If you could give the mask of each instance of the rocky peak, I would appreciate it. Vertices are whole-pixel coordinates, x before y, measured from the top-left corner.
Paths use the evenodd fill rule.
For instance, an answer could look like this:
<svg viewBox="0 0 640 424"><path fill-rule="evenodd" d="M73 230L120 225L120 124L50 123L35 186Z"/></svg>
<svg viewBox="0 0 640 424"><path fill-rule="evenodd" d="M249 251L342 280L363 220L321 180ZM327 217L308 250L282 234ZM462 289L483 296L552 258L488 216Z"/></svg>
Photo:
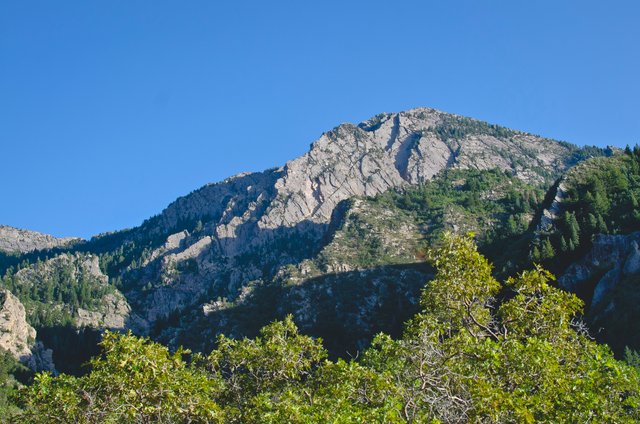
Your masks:
<svg viewBox="0 0 640 424"><path fill-rule="evenodd" d="M335 206L341 201L356 196L372 196L394 188L423 183L446 168L505 169L526 180L541 180L556 167L564 170L563 160L569 148L553 141L426 108L418 108L406 112L379 115L358 125L343 124L322 135L305 155L286 164L282 174L275 183L276 197L259 222L260 228L291 227L303 221L326 224Z"/></svg>
<svg viewBox="0 0 640 424"><path fill-rule="evenodd" d="M235 230L247 221L258 222L258 228L294 227L304 221L326 224L336 204L348 197L376 195L389 189L425 182L446 168L505 169L526 180L543 180L546 176L567 169L564 163L572 148L551 140L427 108L417 108L405 112L380 114L358 125L342 124L324 134L312 144L309 152L279 168L259 173L244 173L215 184L209 184L171 204L159 217L160 227L168 232L181 221L203 219L216 222L215 231L220 238L236 237Z"/></svg>
<svg viewBox="0 0 640 424"><path fill-rule="evenodd" d="M8 252L19 252L24 253L36 250L41 250L68 245L81 240L80 238L59 238L49 235L37 232L0 225L0 250Z"/></svg>
<svg viewBox="0 0 640 424"><path fill-rule="evenodd" d="M142 279L126 295L149 321L190 305L205 296L235 297L249 281L271 277L269 273L288 263L296 263L321 247L334 211L340 202L359 196L373 196L389 190L424 183L446 169L460 168L505 170L526 181L540 182L556 176L567 168L567 160L576 148L566 144L428 108L417 108L405 112L381 114L359 124L342 124L324 134L312 144L308 152L281 167L257 173L240 174L218 183L207 185L175 201L160 214L134 231L141 240L150 235L166 240L156 246L143 266Z"/></svg>

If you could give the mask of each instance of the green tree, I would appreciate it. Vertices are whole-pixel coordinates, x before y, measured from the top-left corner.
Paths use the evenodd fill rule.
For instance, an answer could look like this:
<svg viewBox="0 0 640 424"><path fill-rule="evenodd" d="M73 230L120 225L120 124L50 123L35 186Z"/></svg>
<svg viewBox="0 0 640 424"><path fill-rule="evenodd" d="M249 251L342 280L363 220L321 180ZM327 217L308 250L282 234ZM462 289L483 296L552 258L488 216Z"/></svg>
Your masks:
<svg viewBox="0 0 640 424"><path fill-rule="evenodd" d="M198 220L195 226L193 231L194 233L198 233L202 231L204 226L201 220Z"/></svg>
<svg viewBox="0 0 640 424"><path fill-rule="evenodd" d="M538 246L534 245L529 255L530 258L532 262L536 262L540 261L541 257L541 254L539 248L538 250Z"/></svg>
<svg viewBox="0 0 640 424"><path fill-rule="evenodd" d="M220 374L227 383L225 392L221 395L221 402L227 405L231 405L238 410L241 416L245 414L244 410L251 409L260 399L260 395L279 396L287 390L300 390L301 385L312 373L326 357L326 352L322 346L321 340L299 334L290 314L284 321L275 322L263 328L256 339L233 340L222 335L218 339L218 348L209 355L208 362L213 374Z"/></svg>
<svg viewBox="0 0 640 424"><path fill-rule="evenodd" d="M519 233L519 224L514 215L510 215L508 219L506 224L507 234L511 236Z"/></svg>
<svg viewBox="0 0 640 424"><path fill-rule="evenodd" d="M255 339L234 340L220 335L217 348L207 358L196 354L187 362L184 349L171 354L168 349L143 338L107 333L103 341L104 355L91 361L92 372L80 378L39 374L33 386L21 390L20 399L23 412L13 417L19 422L47 423L52 422L177 422L282 423L336 422L345 423L380 422L418 422L447 423L480 422L638 422L640 418L640 376L634 367L616 360L606 346L595 344L575 321L584 304L576 296L552 287L553 275L539 266L500 283L492 276L492 265L478 252L472 238L445 234L438 248L430 250L427 256L436 269L435 278L425 286L420 301L423 310L408 323L404 336L397 340L381 333L358 360L329 362L319 340L300 334L291 316L264 327ZM628 363L635 365L638 354L628 353Z"/></svg>
<svg viewBox="0 0 640 424"><path fill-rule="evenodd" d="M606 224L601 214L597 214L597 231L605 234L609 232L608 226Z"/></svg>
<svg viewBox="0 0 640 424"><path fill-rule="evenodd" d="M581 311L582 303L575 295L564 292L549 285L554 276L539 267L508 280L505 285L511 295L496 308L491 300L500 287L487 271L491 267L474 249L470 239L446 235L443 248L431 253L437 270L435 279L425 289L422 302L426 309L416 319L419 327L438 334L428 339L446 360L452 376L447 379L455 397L463 399L466 392L472 402L467 414L470 421L480 421L488 418L500 422L573 422L593 420L602 421L631 422L639 418L640 381L636 371L614 359L609 349L593 342L580 330L572 326L572 319ZM457 302L449 299L448 292L457 292ZM458 383L452 383L453 376L459 376ZM411 337L426 333L421 329Z"/></svg>
<svg viewBox="0 0 640 424"><path fill-rule="evenodd" d="M561 236L560 241L560 249L562 253L567 252L568 248L568 245L564 236Z"/></svg>
<svg viewBox="0 0 640 424"><path fill-rule="evenodd" d="M569 239L574 248L578 248L580 241L580 228L578 222L576 218L575 213L571 212L565 212L564 216L564 220L568 230Z"/></svg>
<svg viewBox="0 0 640 424"><path fill-rule="evenodd" d="M554 257L555 255L555 251L549 239L547 238L546 237L542 243L542 246L540 255L542 260L550 259Z"/></svg>
<svg viewBox="0 0 640 424"><path fill-rule="evenodd" d="M224 422L220 407L213 400L221 387L221 382L182 360L188 352L181 349L172 354L163 346L129 334L123 335L107 331L101 344L105 354L91 361L92 373L79 378L63 375L54 377L46 373L37 375L33 386L22 389L19 398L23 412L17 416L17 421L36 423L71 422L90 423L119 422Z"/></svg>

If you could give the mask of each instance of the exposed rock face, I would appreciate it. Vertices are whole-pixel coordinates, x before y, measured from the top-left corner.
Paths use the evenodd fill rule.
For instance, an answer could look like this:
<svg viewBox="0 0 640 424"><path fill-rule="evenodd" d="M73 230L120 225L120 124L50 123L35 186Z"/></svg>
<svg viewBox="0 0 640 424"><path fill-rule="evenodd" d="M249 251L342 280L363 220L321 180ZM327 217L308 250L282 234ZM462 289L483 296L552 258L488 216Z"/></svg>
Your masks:
<svg viewBox="0 0 640 424"><path fill-rule="evenodd" d="M19 252L23 253L37 250L41 250L68 245L81 240L78 238L57 238L46 234L0 225L0 250L8 252Z"/></svg>
<svg viewBox="0 0 640 424"><path fill-rule="evenodd" d="M287 163L284 167L262 173L240 174L221 183L208 185L170 205L161 215L160 226L169 229L175 227L178 221L208 217L215 222L215 234L219 240L242 237L241 228L248 222L257 222L257 229L274 229L282 227L293 227L305 221L323 224L328 222L335 207L340 201L356 196L372 196L394 188L425 182L445 168L503 169L512 171L523 179L542 180L545 173L560 172L566 168L564 161L571 149L554 141L514 131L502 136L471 130L458 138L444 140L437 132L439 125L455 126L457 119L466 124L479 122L425 108L421 108L395 114L382 114L358 125L343 124L324 134L311 145L311 150L301 157ZM221 250L229 255L244 249L235 243Z"/></svg>
<svg viewBox="0 0 640 424"><path fill-rule="evenodd" d="M561 206L561 204L567 193L567 187L563 178L557 185L555 195L553 200L551 204L548 208L544 210L539 223L537 227L537 233L542 232L549 231L552 229L554 221L559 218L559 214Z"/></svg>
<svg viewBox="0 0 640 424"><path fill-rule="evenodd" d="M365 346L376 332L384 331L398 336L403 324L417 309L420 290L431 277L431 270L419 257L423 240L421 227L411 215L399 209L360 198L341 202L334 213L325 245L316 255L297 264L289 264L279 269L272 284L257 280L244 287L239 296L232 302L222 299L205 303L200 309L187 312L194 321L184 328L168 330L161 339L170 344L187 344L196 349L207 351L219 333L237 337L254 334L262 324L292 313L299 328L307 334L323 337L326 345L332 354L355 354ZM193 341L192 333L201 336Z"/></svg>
<svg viewBox="0 0 640 424"><path fill-rule="evenodd" d="M89 310L78 307L75 323L77 327L90 327L98 329L124 329L127 324L127 320L131 311L130 307L123 296L119 292L115 292L104 295L101 301L102 304L99 310Z"/></svg>
<svg viewBox="0 0 640 424"><path fill-rule="evenodd" d="M138 233L167 237L165 243L154 250L143 264L144 273L126 294L136 312L150 322L173 311L220 296L232 299L240 294L243 287L252 280L268 278L284 264L299 262L316 252L327 233L332 214L341 201L357 196L371 196L396 188L423 183L442 171L449 168L504 169L527 181L540 181L564 171L572 150L571 146L528 134L509 130L427 108L420 108L405 112L379 115L358 125L343 124L324 134L312 144L309 152L279 168L259 173L241 174L216 184L210 184L174 202L159 215L138 229ZM202 228L196 228L196 220L202 220Z"/></svg>
<svg viewBox="0 0 640 424"><path fill-rule="evenodd" d="M421 107L407 112L381 114L358 125L343 124L324 134L312 144L309 152L281 167L256 173L245 173L203 187L173 202L162 213L131 230L103 235L49 259L44 259L17 271L11 282L38 296L41 307L54 309L77 326L94 330L131 328L175 345L192 334L197 344L216 335L204 333L210 329L232 335L248 334L250 329L238 327L237 314L268 314L254 321L257 327L288 312L294 313L302 329L320 337L333 331L346 322L353 322L357 332L342 334L352 348L359 349L383 321L399 331L405 318L415 311L419 291L432 272L416 255L424 240L422 224L400 211L390 211L364 197L427 182L447 169L499 169L530 182L550 182L566 170L576 147L548 139ZM14 232L2 245L21 251L62 245L63 241L42 235L17 244ZM466 219L455 208L444 208L443 224L465 230L467 225L481 225ZM78 289L78 299L62 300L54 288L70 282L85 288L89 295ZM101 270L97 254L104 254L102 265L108 269L112 280ZM46 352L32 355L35 361L46 361Z"/></svg>
<svg viewBox="0 0 640 424"><path fill-rule="evenodd" d="M0 290L0 348L8 352L18 360L25 363L35 370L45 370L54 371L51 350L47 349L40 343L35 341L36 335L36 330L27 323L26 318L25 309L21 302L12 294L7 290Z"/></svg>
<svg viewBox="0 0 640 424"><path fill-rule="evenodd" d="M108 276L101 272L98 255L73 253L64 253L47 260L40 262L19 270L13 277L16 284L30 289L47 285L54 287L58 285L68 285L73 281L84 282L93 290L104 293L98 301L90 304L72 308L57 301L54 296L49 300L50 304L67 310L71 314L76 327L89 327L99 329L124 329L132 319L131 326L135 328L140 324L135 317L131 317L131 310L124 296L114 288L110 286Z"/></svg>
<svg viewBox="0 0 640 424"><path fill-rule="evenodd" d="M35 329L26 322L26 316L24 307L20 301L7 290L2 290L0 293L0 301L2 305L0 312L0 348L9 352L17 359L24 361L31 356L31 351L30 347L35 341L36 333Z"/></svg>
<svg viewBox="0 0 640 424"><path fill-rule="evenodd" d="M623 278L635 275L640 272L640 251L638 247L640 242L640 231L626 235L598 235L594 238L592 250L583 258L570 266L558 280L560 286L569 291L582 293L586 290L593 290L591 304L586 306L593 310L605 299L607 294L612 292Z"/></svg>
<svg viewBox="0 0 640 424"><path fill-rule="evenodd" d="M558 281L562 288L574 291L587 301L585 317L592 333L600 342L607 343L617 354L621 354L627 345L637 349L640 344L640 339L637 331L640 314L638 307L640 298L640 231L625 235L599 235L595 237L592 250L580 260L571 265Z"/></svg>
<svg viewBox="0 0 640 424"><path fill-rule="evenodd" d="M52 349L46 348L42 342L38 341L32 346L31 351L32 353L25 364L30 368L35 371L48 371L56 375L58 374L53 359L53 353Z"/></svg>

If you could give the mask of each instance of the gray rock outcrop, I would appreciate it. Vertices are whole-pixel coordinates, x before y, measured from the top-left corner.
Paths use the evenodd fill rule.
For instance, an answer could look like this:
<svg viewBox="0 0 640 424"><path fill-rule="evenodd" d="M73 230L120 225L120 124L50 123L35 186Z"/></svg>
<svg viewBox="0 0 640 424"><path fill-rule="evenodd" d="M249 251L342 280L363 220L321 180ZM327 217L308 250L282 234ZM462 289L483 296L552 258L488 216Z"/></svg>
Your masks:
<svg viewBox="0 0 640 424"><path fill-rule="evenodd" d="M1 305L0 314L0 347L11 354L17 359L23 361L27 360L31 355L31 351L30 346L35 344L36 330L26 322L26 316L24 307L20 301L12 294L7 289L0 291L0 301Z"/></svg>
<svg viewBox="0 0 640 424"><path fill-rule="evenodd" d="M565 182L561 179L556 188L556 192L553 200L551 204L548 208L544 209L537 228L537 233L552 231L554 221L558 219L562 201L566 197L567 189Z"/></svg>
<svg viewBox="0 0 640 424"><path fill-rule="evenodd" d="M24 253L32 251L64 246L68 245L81 240L80 238L59 238L49 235L37 232L0 225L0 250L8 252L17 252Z"/></svg>
<svg viewBox="0 0 640 424"><path fill-rule="evenodd" d="M446 169L457 168L486 169L502 169L528 181L539 182L558 175L567 168L568 159L575 147L529 134L510 130L428 108L419 108L404 112L382 114L360 124L343 124L324 134L312 144L309 152L279 168L257 173L239 174L220 183L207 185L177 200L133 233L140 239L146 234L165 238L166 242L152 251L142 265L143 271L126 295L134 310L150 322L177 310L220 296L234 298L249 281L267 277L282 265L298 262L320 248L336 206L342 201L357 196L371 196L393 189L424 183ZM196 230L198 219L203 225Z"/></svg>
<svg viewBox="0 0 640 424"><path fill-rule="evenodd" d="M587 284L594 284L593 288L591 304L587 306L591 309L597 306L605 299L607 294L612 292L623 278L640 273L640 252L638 247L640 242L640 231L626 235L595 235L591 251L580 260L572 264L558 279L559 286L571 292L583 293Z"/></svg>
<svg viewBox="0 0 640 424"><path fill-rule="evenodd" d="M48 306L67 310L72 317L75 327L89 327L97 329L122 329L126 327L131 319L140 324L139 320L131 316L131 309L126 299L122 294L109 284L109 278L100 268L98 255L74 253L62 253L50 259L33 264L17 271L13 277L15 284L29 290L47 284L54 288L57 284L70 284L74 282L83 282L96 289L101 289L105 294L99 299L86 306L82 305L71 307L57 301L52 295ZM60 281L61 277L67 281Z"/></svg>
<svg viewBox="0 0 640 424"><path fill-rule="evenodd" d="M80 308L77 309L77 314L75 318L75 325L78 327L90 327L98 329L125 329L128 319L130 315L131 309L125 298L118 292L106 294L102 297L100 309L92 310Z"/></svg>
<svg viewBox="0 0 640 424"><path fill-rule="evenodd" d="M55 371L52 358L52 351L49 349L45 349L41 342L36 342L36 330L27 323L25 309L20 300L7 290L0 290L0 349L8 352L15 358L37 371L44 370Z"/></svg>

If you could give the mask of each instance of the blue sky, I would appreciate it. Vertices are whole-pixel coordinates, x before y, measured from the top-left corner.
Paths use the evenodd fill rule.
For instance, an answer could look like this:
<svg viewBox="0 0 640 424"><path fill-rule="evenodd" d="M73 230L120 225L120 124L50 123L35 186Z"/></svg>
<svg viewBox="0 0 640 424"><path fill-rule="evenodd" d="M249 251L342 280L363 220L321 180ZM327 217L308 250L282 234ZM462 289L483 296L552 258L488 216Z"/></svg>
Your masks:
<svg viewBox="0 0 640 424"><path fill-rule="evenodd" d="M359 122L380 112L428 106L575 143L622 146L640 142L640 2L634 1L322 1L162 1L114 0L16 1L0 0L0 223L65 236L84 236L134 226L163 209L170 201L203 185L243 171L257 171L276 166L303 153L320 134L342 122Z"/></svg>

